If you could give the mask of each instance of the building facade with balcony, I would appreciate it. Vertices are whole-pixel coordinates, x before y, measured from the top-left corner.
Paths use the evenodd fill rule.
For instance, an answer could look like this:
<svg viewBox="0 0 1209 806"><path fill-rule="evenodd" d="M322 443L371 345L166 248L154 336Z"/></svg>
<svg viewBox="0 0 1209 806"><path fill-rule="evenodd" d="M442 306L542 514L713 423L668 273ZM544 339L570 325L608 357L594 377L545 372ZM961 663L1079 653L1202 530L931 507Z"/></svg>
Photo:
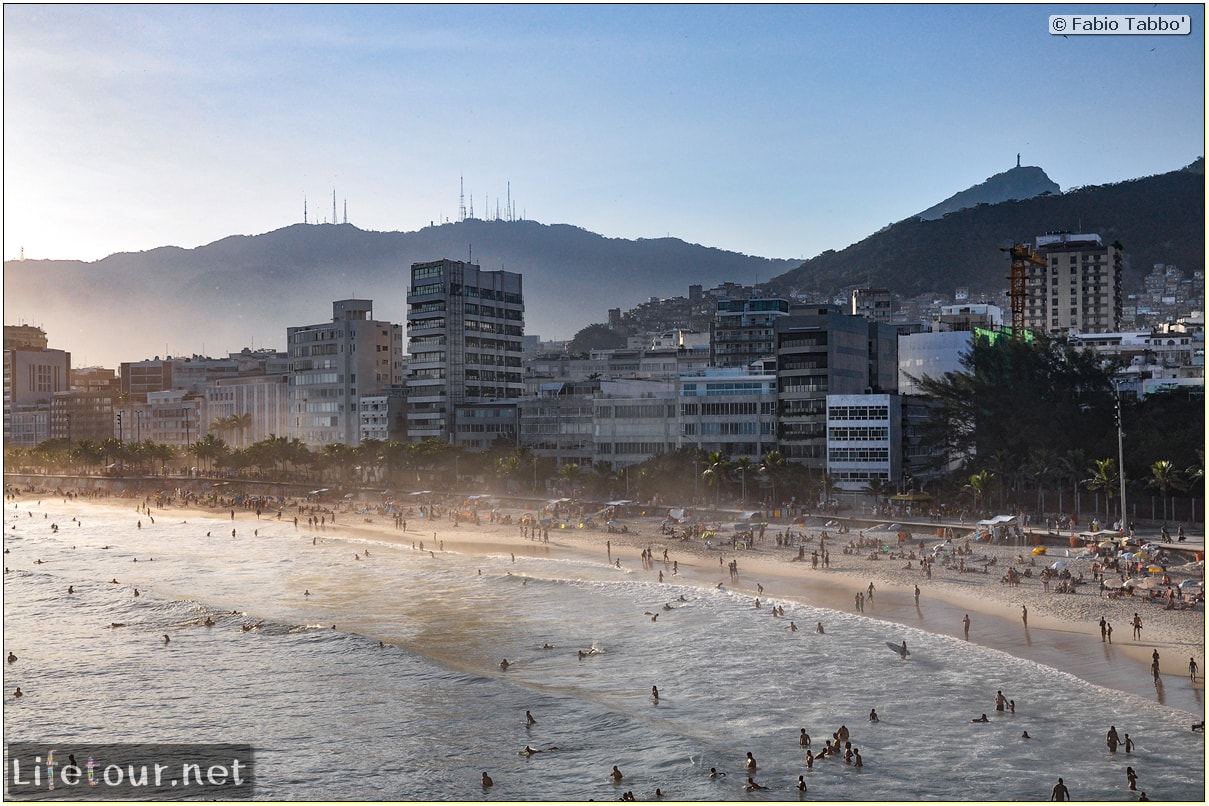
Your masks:
<svg viewBox="0 0 1209 806"><path fill-rule="evenodd" d="M479 433L460 430L457 420L460 410L470 416L479 411L473 406L517 400L524 395L523 367L524 305L521 274L504 271L482 271L478 265L447 259L413 264L408 294L407 332L409 360L407 418L408 440L416 442L431 438L456 443L460 434Z"/></svg>
<svg viewBox="0 0 1209 806"><path fill-rule="evenodd" d="M1123 311L1122 278L1124 263L1120 244L1105 245L1098 234L1055 233L1036 237L1036 253L1045 260L1044 265L1028 265L1026 278L1025 327L1038 332L1064 336L1071 332L1086 333L1116 332L1121 330Z"/></svg>
<svg viewBox="0 0 1209 806"><path fill-rule="evenodd" d="M400 383L403 364L402 330L399 325L373 319L371 300L347 299L333 302L333 321L320 324L287 328L287 349L289 356L289 437L298 439L312 449L336 443L354 446L360 443L359 401L362 396L376 394L388 386Z"/></svg>

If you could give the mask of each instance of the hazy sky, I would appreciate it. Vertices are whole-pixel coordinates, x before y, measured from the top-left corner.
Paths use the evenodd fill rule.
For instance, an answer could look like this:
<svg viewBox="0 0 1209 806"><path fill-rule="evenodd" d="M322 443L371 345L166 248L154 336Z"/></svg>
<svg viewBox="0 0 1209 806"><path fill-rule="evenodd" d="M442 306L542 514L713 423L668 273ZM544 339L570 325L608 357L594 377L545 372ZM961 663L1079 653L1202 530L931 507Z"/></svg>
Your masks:
<svg viewBox="0 0 1209 806"><path fill-rule="evenodd" d="M459 214L459 176L479 218L504 212L508 181L517 214L544 223L570 223L614 238L672 237L749 254L796 259L843 247L1015 164L1041 165L1063 189L1173 171L1205 153L1204 7L1143 4L1135 6L1022 5L1002 6L483 6L4 6L4 257L93 259L170 244L192 248L232 234L258 234L301 221L305 194L312 222L331 218L333 189L350 222L365 230L410 231ZM1192 36L1050 36L1049 13L1189 13Z"/></svg>

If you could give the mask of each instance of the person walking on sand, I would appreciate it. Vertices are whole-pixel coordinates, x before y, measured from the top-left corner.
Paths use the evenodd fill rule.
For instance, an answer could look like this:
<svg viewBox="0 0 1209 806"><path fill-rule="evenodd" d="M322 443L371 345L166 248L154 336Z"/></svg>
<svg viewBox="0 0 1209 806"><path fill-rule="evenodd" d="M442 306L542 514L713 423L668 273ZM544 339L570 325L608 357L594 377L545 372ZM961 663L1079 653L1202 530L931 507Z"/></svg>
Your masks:
<svg viewBox="0 0 1209 806"><path fill-rule="evenodd" d="M1195 681L1198 670L1198 665L1194 657L1190 657L1189 666L1190 680Z"/></svg>
<svg viewBox="0 0 1209 806"><path fill-rule="evenodd" d="M871 604L873 601L875 588L873 583L871 581L867 589L867 599Z"/></svg>
<svg viewBox="0 0 1209 806"><path fill-rule="evenodd" d="M1026 605L1022 605L1022 620L1025 627L1027 627L1028 611Z"/></svg>
<svg viewBox="0 0 1209 806"><path fill-rule="evenodd" d="M1135 612L1132 619L1133 637L1136 640L1140 639L1142 628L1142 621L1140 615Z"/></svg>
<svg viewBox="0 0 1209 806"><path fill-rule="evenodd" d="M1106 633L1107 623L1106 619L1102 616L1099 623L1102 638L1102 642L1106 642Z"/></svg>
<svg viewBox="0 0 1209 806"><path fill-rule="evenodd" d="M1107 640L1108 644L1112 644L1112 635L1113 629L1111 623L1106 624L1106 632Z"/></svg>
<svg viewBox="0 0 1209 806"><path fill-rule="evenodd" d="M1071 800L1069 791L1065 785L1062 778L1060 777L1052 790L1051 794L1050 801L1067 801Z"/></svg>
<svg viewBox="0 0 1209 806"><path fill-rule="evenodd" d="M969 632L971 621L969 615L965 614L962 621L963 625L964 638L968 641L969 636Z"/></svg>

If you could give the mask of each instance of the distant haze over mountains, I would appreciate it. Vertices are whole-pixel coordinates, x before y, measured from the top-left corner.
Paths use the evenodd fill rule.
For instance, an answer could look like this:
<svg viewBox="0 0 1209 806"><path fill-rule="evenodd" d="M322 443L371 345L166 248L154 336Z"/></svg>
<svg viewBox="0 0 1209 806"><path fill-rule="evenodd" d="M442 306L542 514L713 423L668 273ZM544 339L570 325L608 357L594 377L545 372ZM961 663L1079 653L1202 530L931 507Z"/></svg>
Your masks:
<svg viewBox="0 0 1209 806"><path fill-rule="evenodd" d="M368 232L347 224L298 224L260 235L230 237L193 249L163 247L139 253L119 253L95 262L26 260L5 262L5 324L36 324L46 328L51 347L73 351L73 365L139 360L157 355L223 354L250 346L284 350L286 327L331 321L332 300L354 298L372 299L376 319L405 323L411 263L447 258L474 262L486 270L504 269L522 274L526 306L526 332L548 338L569 338L588 324L606 321L609 307L627 309L652 297L685 296L690 284L716 285L729 280L751 285L785 272L801 262L749 256L666 238L647 240L610 239L570 225L545 225L534 222L470 219L409 232Z"/></svg>
<svg viewBox="0 0 1209 806"><path fill-rule="evenodd" d="M838 252L830 250L805 262L749 256L667 238L646 240L610 239L571 225L470 219L409 232L367 232L348 224L294 225L256 236L232 236L195 249L164 247L138 253L119 253L95 262L27 260L5 262L5 323L42 325L52 347L73 352L73 366L105 365L166 355L223 354L247 347L284 349L286 327L330 321L332 300L356 297L373 300L375 318L405 323L410 264L443 258L472 261L485 269L521 272L526 300L526 331L550 339L569 338L588 324L606 321L608 308L628 309L652 297L685 296L690 283L708 288L729 281L745 285L764 283L775 292L805 291L833 294L855 285L880 286L908 295L934 291L949 294L959 285L993 293L1006 288L1007 265L997 247L1055 230L1090 231L1124 244L1134 284L1156 262L1172 263L1188 271L1204 267L1204 160L1187 168L1159 176L1056 194L1041 168L1014 168ZM1023 198L1027 200L990 203L994 198Z"/></svg>

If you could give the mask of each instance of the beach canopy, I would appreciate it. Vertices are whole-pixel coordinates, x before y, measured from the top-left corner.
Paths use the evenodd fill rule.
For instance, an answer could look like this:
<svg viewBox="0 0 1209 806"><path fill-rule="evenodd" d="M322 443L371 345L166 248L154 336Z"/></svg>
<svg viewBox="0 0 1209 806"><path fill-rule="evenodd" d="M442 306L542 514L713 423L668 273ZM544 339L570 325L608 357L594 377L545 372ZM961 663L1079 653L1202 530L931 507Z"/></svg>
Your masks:
<svg viewBox="0 0 1209 806"><path fill-rule="evenodd" d="M1067 567L1067 562L1063 560L1059 560L1051 564L1049 568L1053 570L1059 570Z"/></svg>
<svg viewBox="0 0 1209 806"><path fill-rule="evenodd" d="M1124 581L1117 579L1111 579L1104 582L1105 587L1110 588L1120 588L1124 586Z"/></svg>

